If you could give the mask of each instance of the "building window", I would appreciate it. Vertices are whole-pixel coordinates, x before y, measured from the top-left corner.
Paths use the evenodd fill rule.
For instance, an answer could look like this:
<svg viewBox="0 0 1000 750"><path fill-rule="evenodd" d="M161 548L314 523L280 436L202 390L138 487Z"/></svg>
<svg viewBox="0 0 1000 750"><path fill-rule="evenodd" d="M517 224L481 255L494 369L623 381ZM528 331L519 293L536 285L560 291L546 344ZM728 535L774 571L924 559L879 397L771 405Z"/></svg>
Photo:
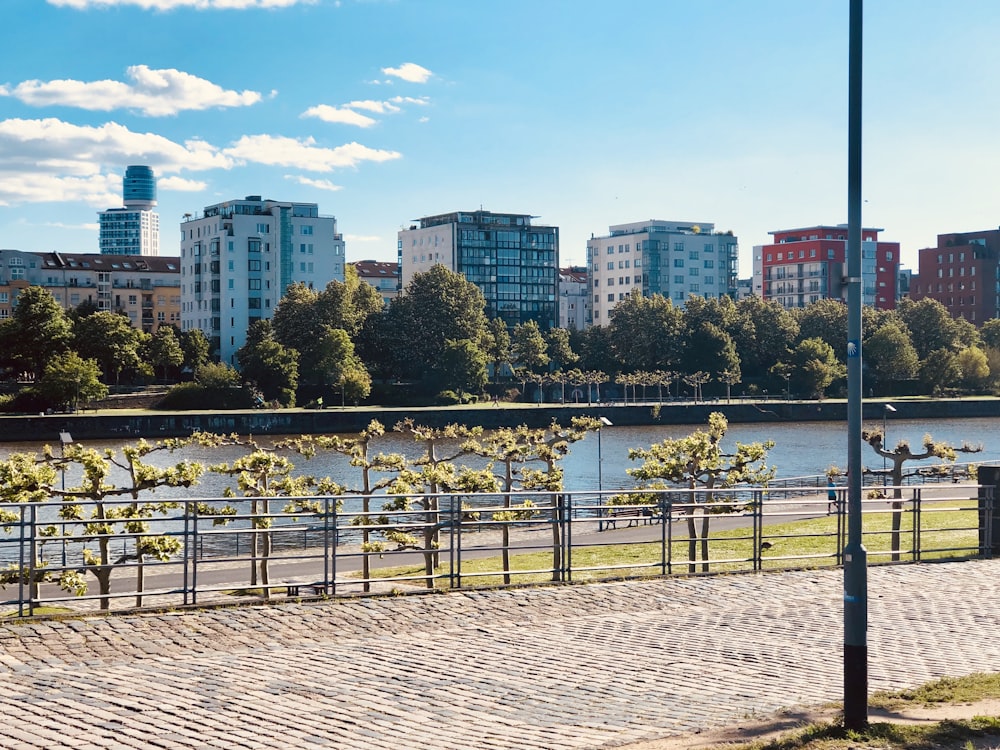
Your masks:
<svg viewBox="0 0 1000 750"><path fill-rule="evenodd" d="M262 264L260 259L248 259L248 271L255 272L261 271Z"/></svg>
<svg viewBox="0 0 1000 750"><path fill-rule="evenodd" d="M678 268L683 268L685 264L683 258L675 258L673 262L673 267Z"/></svg>
<svg viewBox="0 0 1000 750"><path fill-rule="evenodd" d="M257 239L248 239L248 253L261 253L261 240Z"/></svg>
<svg viewBox="0 0 1000 750"><path fill-rule="evenodd" d="M610 255L615 253L614 252L614 246L608 246L607 249L606 254Z"/></svg>
<svg viewBox="0 0 1000 750"><path fill-rule="evenodd" d="M254 290L261 290L261 279L248 279L248 289L253 291Z"/></svg>
<svg viewBox="0 0 1000 750"><path fill-rule="evenodd" d="M313 235L313 225L304 225L300 227L300 235Z"/></svg>
<svg viewBox="0 0 1000 750"><path fill-rule="evenodd" d="M614 300L614 295L613 293L609 293L607 296L608 299L606 300L609 302L613 302Z"/></svg>
<svg viewBox="0 0 1000 750"><path fill-rule="evenodd" d="M270 231L268 223L258 223L256 226L256 231L259 233L266 234Z"/></svg>
<svg viewBox="0 0 1000 750"><path fill-rule="evenodd" d="M607 264L607 270L613 270L614 268L614 263L613 261L609 261Z"/></svg>
<svg viewBox="0 0 1000 750"><path fill-rule="evenodd" d="M685 277L682 275L675 275L673 279L675 284L682 285L685 281Z"/></svg>

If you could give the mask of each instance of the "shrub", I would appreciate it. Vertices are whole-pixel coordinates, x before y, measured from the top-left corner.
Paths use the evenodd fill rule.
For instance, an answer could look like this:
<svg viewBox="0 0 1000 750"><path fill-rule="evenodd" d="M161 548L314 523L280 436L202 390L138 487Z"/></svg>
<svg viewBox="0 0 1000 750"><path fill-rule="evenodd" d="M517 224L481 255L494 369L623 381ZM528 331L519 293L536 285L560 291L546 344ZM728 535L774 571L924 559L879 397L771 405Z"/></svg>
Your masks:
<svg viewBox="0 0 1000 750"><path fill-rule="evenodd" d="M156 409L163 410L187 410L248 409L253 408L254 404L252 393L249 389L239 388L209 388L194 382L185 382L172 387L164 397L152 407Z"/></svg>
<svg viewBox="0 0 1000 750"><path fill-rule="evenodd" d="M454 405L462 403L461 396L454 391L449 389L438 392L435 398L435 402L439 405Z"/></svg>

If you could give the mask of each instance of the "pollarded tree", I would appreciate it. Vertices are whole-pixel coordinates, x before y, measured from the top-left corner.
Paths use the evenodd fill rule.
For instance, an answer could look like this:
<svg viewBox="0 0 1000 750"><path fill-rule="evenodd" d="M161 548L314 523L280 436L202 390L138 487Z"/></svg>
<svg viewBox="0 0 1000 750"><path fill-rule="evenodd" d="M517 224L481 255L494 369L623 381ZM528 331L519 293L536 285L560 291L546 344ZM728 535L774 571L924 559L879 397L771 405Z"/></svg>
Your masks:
<svg viewBox="0 0 1000 750"><path fill-rule="evenodd" d="M386 547L381 539L382 531L370 529L380 524L371 516L371 500L376 493L389 487L395 482L396 475L406 469L406 459L401 453L386 454L372 451L372 442L384 436L385 428L380 422L373 420L357 437L347 438L336 436L303 436L295 441L296 451L310 459L319 451L335 452L348 457L351 466L361 470L361 485L353 488L345 488L345 494L360 495L362 500L362 514L351 519L352 525L360 527L362 532L362 570L364 592L370 591L371 566L371 555L384 553Z"/></svg>
<svg viewBox="0 0 1000 750"><path fill-rule="evenodd" d="M892 561L900 560L900 540L902 497L902 483L906 477L913 476L916 472L904 474L904 463L936 458L951 463L955 461L957 452L974 453L982 451L982 445L963 444L960 448L956 448L946 442L936 441L928 434L923 437L923 451L915 453L907 440L900 440L892 451L884 445L884 434L881 428L863 431L862 437L874 450L878 455L890 462L888 470L893 490L891 538Z"/></svg>
<svg viewBox="0 0 1000 750"><path fill-rule="evenodd" d="M427 588L434 588L433 576L439 560L440 534L438 493L460 490L467 491L489 490L492 482L480 471L469 470L460 471L453 462L457 458L471 452L463 443L457 449L452 447L456 442L477 439L482 433L482 428L453 424L438 428L418 425L408 418L394 425L394 431L409 436L424 447L424 454L409 462L408 466L399 472L389 489L397 497L384 506L385 511L408 513L414 501L418 503L422 512L422 542L406 530L388 530L384 532L387 539L397 544L397 549L412 549L421 551L424 557ZM389 518L379 519L379 525L390 526Z"/></svg>
<svg viewBox="0 0 1000 750"><path fill-rule="evenodd" d="M271 503L276 499L284 499L280 513L295 515L303 512L320 513L324 510L316 496L341 495L345 489L328 477L319 479L311 475L297 475L293 473L295 466L284 451L298 451L303 443L296 439L276 442L272 448L264 447L251 438L242 438L236 435L222 436L202 433L194 436L201 444L210 447L225 446L243 446L247 452L232 462L209 466L208 471L237 479L237 489L227 487L223 496L230 497L242 496L250 500L252 536L251 573L251 585L261 587L264 598L270 598L271 590L269 563L273 548L274 510Z"/></svg>
<svg viewBox="0 0 1000 750"><path fill-rule="evenodd" d="M640 488L644 490L661 490L673 486L684 486L690 491L685 509L688 531L689 572L696 573L699 548L701 553L702 571L709 571L709 522L711 509L705 506L714 500L714 490L742 485L765 485L774 477L775 469L766 465L767 453L774 445L771 441L747 444L737 443L733 453L723 451L722 443L728 428L728 422L722 413L714 412L709 415L708 430L698 430L683 438L668 438L645 449L629 449L629 460L643 460L642 466L627 469L628 474L643 482Z"/></svg>
<svg viewBox="0 0 1000 750"><path fill-rule="evenodd" d="M53 357L69 348L73 335L71 322L60 305L46 288L39 286L29 286L19 291L9 324L5 325L5 344L8 348L7 353L19 367L36 377L40 376L46 363Z"/></svg>

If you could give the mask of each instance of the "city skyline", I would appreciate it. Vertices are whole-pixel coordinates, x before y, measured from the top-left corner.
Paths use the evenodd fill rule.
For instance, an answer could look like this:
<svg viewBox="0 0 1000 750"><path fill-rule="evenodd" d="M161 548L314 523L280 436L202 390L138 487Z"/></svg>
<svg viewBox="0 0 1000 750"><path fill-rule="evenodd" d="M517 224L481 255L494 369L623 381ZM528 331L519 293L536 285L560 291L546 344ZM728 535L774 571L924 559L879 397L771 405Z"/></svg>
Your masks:
<svg viewBox="0 0 1000 750"><path fill-rule="evenodd" d="M121 202L121 175L129 164L148 164L157 172L162 255L179 255L181 218L224 200L259 194L275 200L313 202L338 219L350 259L396 260L396 232L420 216L479 209L537 215L538 223L560 227L560 265L583 264L587 240L616 224L653 219L712 223L740 239L740 277L750 277L752 246L771 242L770 230L846 222L847 5L842 2L712 0L704 3L630 2L463 3L440 0L8 0L8 23L0 33L9 53L0 91L0 246L28 251L98 252L97 213ZM981 0L956 4L889 1L866 4L864 225L884 228L883 238L901 243L902 264L916 270L918 249L935 245L937 234L996 228L989 178L997 159L991 124L996 106L989 83L1000 70L990 45L1000 25L1000 6Z"/></svg>

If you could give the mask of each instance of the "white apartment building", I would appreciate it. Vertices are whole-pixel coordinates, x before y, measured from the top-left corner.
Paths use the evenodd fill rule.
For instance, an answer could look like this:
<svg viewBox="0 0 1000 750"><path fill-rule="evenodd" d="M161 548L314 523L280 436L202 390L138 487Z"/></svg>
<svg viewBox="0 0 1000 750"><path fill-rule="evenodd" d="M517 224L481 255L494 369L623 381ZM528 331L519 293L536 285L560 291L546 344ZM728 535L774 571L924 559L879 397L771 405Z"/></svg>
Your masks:
<svg viewBox="0 0 1000 750"><path fill-rule="evenodd" d="M587 244L587 259L590 276L591 324L608 325L611 311L617 303L634 294L645 296L659 294L671 300L675 306L683 306L690 294L710 299L736 295L739 242L732 232L716 232L712 223L647 220L610 226L608 236L590 238Z"/></svg>
<svg viewBox="0 0 1000 750"><path fill-rule="evenodd" d="M588 326L590 292L588 286L588 277L587 268L582 266L573 266L560 269L559 280L559 328L582 330Z"/></svg>
<svg viewBox="0 0 1000 750"><path fill-rule="evenodd" d="M222 362L235 365L237 350L245 344L248 327L253 321L271 318L278 302L292 283L300 282L321 290L332 280L343 281L345 246L334 216L320 216L317 204L262 200L260 196L248 196L241 200L233 200L206 207L201 218L191 218L181 223L181 324L183 330L199 328L206 334Z"/></svg>

